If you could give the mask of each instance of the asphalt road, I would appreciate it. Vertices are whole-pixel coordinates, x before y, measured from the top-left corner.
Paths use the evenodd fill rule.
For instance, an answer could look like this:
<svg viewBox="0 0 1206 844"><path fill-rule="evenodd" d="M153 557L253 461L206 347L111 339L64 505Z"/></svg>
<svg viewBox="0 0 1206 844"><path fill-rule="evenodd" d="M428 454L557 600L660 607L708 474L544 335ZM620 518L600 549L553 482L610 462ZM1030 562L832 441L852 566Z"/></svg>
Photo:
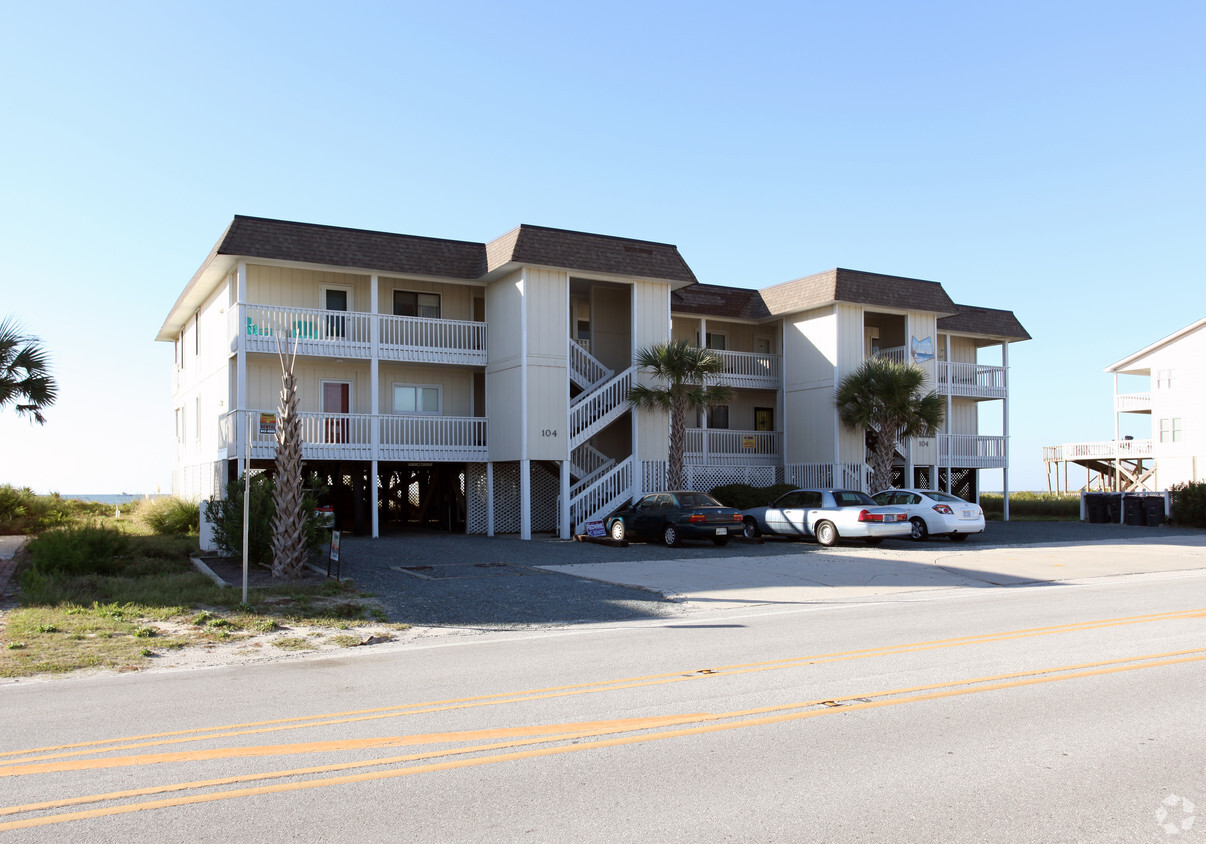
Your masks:
<svg viewBox="0 0 1206 844"><path fill-rule="evenodd" d="M608 841L1158 842L1201 836L1206 791L1206 571L1160 573L1066 586L933 592L866 602L702 612L675 619L649 619L534 631L503 631L257 667L0 686L2 775L6 778L0 827L23 841L79 840L533 842Z"/></svg>

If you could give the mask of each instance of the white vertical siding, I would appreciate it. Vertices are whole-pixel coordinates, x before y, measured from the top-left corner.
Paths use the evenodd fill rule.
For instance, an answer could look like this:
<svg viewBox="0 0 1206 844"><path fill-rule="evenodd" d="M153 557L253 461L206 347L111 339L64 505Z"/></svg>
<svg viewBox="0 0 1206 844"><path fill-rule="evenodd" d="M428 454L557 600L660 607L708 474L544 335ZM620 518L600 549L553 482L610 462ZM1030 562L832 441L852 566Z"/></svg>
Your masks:
<svg viewBox="0 0 1206 844"><path fill-rule="evenodd" d="M569 281L567 273L529 268L526 272L527 286L526 296L528 344L527 351L528 408L526 433L529 459L538 460L563 460L568 458L569 432L566 427L568 418L569 386L567 371L568 323L569 303L568 299Z"/></svg>

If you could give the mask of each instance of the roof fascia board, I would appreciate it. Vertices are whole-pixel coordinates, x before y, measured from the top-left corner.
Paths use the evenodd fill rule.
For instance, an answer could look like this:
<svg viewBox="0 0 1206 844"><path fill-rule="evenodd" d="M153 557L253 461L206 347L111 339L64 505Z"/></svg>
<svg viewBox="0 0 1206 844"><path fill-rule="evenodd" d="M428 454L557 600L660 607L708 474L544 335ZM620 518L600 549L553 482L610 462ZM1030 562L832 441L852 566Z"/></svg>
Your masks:
<svg viewBox="0 0 1206 844"><path fill-rule="evenodd" d="M1107 367L1104 371L1112 373L1126 374L1124 369L1135 365L1143 358L1166 346L1176 342L1206 325L1206 316L1172 334L1134 353Z"/></svg>

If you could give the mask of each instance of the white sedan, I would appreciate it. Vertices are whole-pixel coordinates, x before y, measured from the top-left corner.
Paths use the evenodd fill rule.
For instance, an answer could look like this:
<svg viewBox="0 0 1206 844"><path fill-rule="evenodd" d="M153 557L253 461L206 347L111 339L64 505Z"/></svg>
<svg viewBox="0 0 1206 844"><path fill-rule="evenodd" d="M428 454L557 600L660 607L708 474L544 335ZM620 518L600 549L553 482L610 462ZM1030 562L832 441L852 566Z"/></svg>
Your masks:
<svg viewBox="0 0 1206 844"><path fill-rule="evenodd" d="M862 491L834 489L798 489L784 494L769 506L752 508L742 511L744 537L753 539L765 534L801 538L814 538L823 546L834 546L841 538L858 538L873 546L890 537L908 537L911 530L907 515L901 508L881 507Z"/></svg>
<svg viewBox="0 0 1206 844"><path fill-rule="evenodd" d="M916 540L923 540L932 535L946 535L953 541L964 541L968 535L985 532L985 521L982 509L976 504L942 491L919 489L892 489L877 493L872 497L878 504L904 509L908 514L912 528L912 537Z"/></svg>

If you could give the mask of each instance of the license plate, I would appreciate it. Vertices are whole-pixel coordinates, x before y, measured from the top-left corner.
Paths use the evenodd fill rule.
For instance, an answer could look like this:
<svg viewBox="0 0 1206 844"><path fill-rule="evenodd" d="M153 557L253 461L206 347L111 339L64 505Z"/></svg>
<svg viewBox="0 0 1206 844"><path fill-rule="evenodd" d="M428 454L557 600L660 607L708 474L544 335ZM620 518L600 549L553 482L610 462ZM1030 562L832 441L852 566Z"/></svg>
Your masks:
<svg viewBox="0 0 1206 844"><path fill-rule="evenodd" d="M720 536L724 536L728 534L727 528L715 528L715 535Z"/></svg>
<svg viewBox="0 0 1206 844"><path fill-rule="evenodd" d="M964 509L962 513L964 519L970 519L974 518L974 511Z"/></svg>

